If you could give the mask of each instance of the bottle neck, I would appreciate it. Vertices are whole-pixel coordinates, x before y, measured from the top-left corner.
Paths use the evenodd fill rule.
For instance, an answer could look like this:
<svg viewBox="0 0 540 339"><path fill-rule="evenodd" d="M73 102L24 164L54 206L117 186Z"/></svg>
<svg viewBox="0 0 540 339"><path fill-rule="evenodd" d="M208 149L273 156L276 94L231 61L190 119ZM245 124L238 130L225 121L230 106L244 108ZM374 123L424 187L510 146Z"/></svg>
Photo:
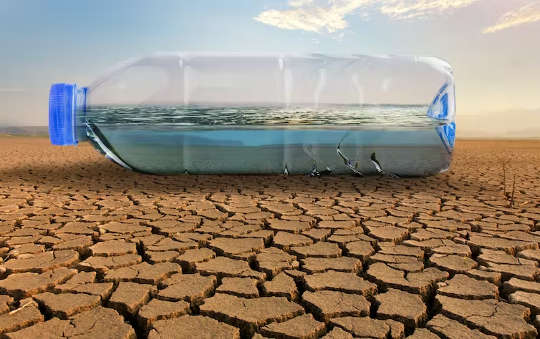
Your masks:
<svg viewBox="0 0 540 339"><path fill-rule="evenodd" d="M86 129L86 125L87 97L88 87L76 87L76 90L74 94L75 106L75 133L78 141L84 141L88 140Z"/></svg>

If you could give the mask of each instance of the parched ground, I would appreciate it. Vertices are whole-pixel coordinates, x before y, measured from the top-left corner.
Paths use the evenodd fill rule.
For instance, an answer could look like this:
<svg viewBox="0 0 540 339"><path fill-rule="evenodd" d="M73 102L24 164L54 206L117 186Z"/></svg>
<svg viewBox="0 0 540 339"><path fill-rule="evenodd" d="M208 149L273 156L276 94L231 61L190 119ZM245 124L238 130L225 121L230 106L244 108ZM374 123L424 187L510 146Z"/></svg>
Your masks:
<svg viewBox="0 0 540 339"><path fill-rule="evenodd" d="M1 137L0 150L0 335L12 338L54 337L121 338L240 338L278 337L283 338L403 338L536 338L540 324L540 249L540 142L459 141L450 172L429 178L397 179L383 177L227 176L151 176L129 172L110 163L88 145L72 148L53 148L45 138Z"/></svg>

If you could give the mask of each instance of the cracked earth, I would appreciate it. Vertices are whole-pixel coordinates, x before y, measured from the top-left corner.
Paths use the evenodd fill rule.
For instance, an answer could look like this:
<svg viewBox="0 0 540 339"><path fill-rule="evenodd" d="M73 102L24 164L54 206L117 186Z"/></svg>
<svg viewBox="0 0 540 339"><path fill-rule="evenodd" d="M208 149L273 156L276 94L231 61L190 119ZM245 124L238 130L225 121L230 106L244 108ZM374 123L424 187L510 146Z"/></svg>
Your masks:
<svg viewBox="0 0 540 339"><path fill-rule="evenodd" d="M458 141L452 168L446 173L427 178L398 179L385 177L229 176L154 176L132 173L110 163L88 145L71 148L52 148L44 138L0 137L0 265L0 336L11 338L55 337L82 338L354 338L536 338L540 324L540 142Z"/></svg>

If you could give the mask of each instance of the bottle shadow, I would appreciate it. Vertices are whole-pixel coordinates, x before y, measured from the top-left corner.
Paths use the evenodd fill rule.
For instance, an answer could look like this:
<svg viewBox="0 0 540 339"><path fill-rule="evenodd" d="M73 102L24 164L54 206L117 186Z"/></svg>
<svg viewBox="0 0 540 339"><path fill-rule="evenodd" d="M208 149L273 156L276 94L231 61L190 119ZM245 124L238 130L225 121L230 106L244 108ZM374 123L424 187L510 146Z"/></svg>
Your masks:
<svg viewBox="0 0 540 339"><path fill-rule="evenodd" d="M118 166L107 160L96 160L91 162L71 162L62 166L53 164L16 167L0 170L0 186L4 191L19 190L30 185L34 191L60 194L78 192L106 192L115 193L133 190L151 193L206 192L240 192L253 195L272 193L280 194L287 193L309 193L315 197L334 196L341 194L362 193L376 190L380 194L390 197L397 193L439 192L438 196L447 192L458 191L462 185L459 178L447 173L427 177L401 178L386 176L371 176L361 177L350 175L331 175L316 177L305 175L183 175L154 175L134 172ZM485 184L481 187L473 182L467 187L469 192L478 192L481 188L485 189Z"/></svg>

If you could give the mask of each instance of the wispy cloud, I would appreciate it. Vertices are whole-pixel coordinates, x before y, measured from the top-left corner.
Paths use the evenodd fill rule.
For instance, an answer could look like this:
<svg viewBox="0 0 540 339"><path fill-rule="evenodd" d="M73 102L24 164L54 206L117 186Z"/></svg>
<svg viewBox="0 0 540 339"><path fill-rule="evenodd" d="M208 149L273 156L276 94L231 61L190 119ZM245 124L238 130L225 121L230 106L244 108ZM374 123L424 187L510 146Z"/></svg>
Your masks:
<svg viewBox="0 0 540 339"><path fill-rule="evenodd" d="M308 5L313 3L313 0L290 0L289 3L290 6L295 7L300 7Z"/></svg>
<svg viewBox="0 0 540 339"><path fill-rule="evenodd" d="M510 11L506 13L500 18L496 24L485 29L482 33L492 33L509 28L514 27L525 24L540 21L540 2L534 2L523 6L517 9Z"/></svg>
<svg viewBox="0 0 540 339"><path fill-rule="evenodd" d="M289 5L293 9L281 10L267 10L259 14L254 20L283 29L294 30L302 30L314 32L321 32L325 30L330 33L345 29L348 25L344 17L357 9L367 5L374 0L329 0L325 3L321 1L309 0L290 0Z"/></svg>
<svg viewBox="0 0 540 339"><path fill-rule="evenodd" d="M369 17L375 13L379 13L396 20L403 20L412 19L445 13L453 10L468 7L480 1L489 2L485 0L289 0L288 4L289 8L281 10L275 9L266 10L255 17L257 21L283 29L292 30L301 30L320 33L326 32L333 33L347 28L348 24L346 16L356 13ZM540 21L540 0L530 0L530 3L514 10L507 12L499 19L497 23L483 30L483 33L491 33L524 24Z"/></svg>
<svg viewBox="0 0 540 339"><path fill-rule="evenodd" d="M446 11L468 6L480 0L288 0L290 9L280 10L273 9L264 11L254 18L258 21L283 29L294 30L302 30L314 32L321 32L326 31L330 33L345 29L348 25L345 17L360 9L364 10L364 14L379 12L395 19L408 19Z"/></svg>
<svg viewBox="0 0 540 339"><path fill-rule="evenodd" d="M384 1L380 1L380 12L393 18L402 19L407 19L425 16L437 13L441 13L449 10L467 7L480 0L386 0Z"/></svg>

